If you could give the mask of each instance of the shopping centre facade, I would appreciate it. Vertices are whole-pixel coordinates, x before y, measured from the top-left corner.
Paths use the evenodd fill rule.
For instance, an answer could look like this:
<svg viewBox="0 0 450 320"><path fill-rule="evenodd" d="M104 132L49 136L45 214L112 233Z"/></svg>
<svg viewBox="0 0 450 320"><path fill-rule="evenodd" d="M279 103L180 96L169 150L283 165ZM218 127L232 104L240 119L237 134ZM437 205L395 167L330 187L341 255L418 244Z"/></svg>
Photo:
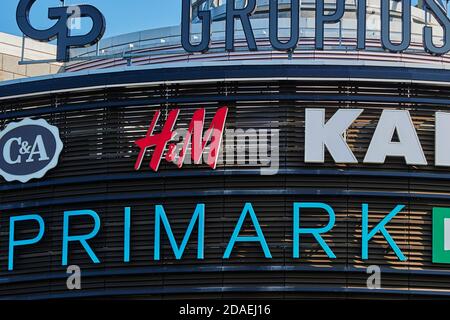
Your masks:
<svg viewBox="0 0 450 320"><path fill-rule="evenodd" d="M273 48L269 19L272 11L267 0L259 0L249 19L257 50L249 50L249 34L236 22L232 50L227 50L227 1L193 1L188 42L199 45L204 37L205 20L200 13L210 11L210 39L207 50L187 50L181 26L148 30L102 40L95 46L72 49L59 74L0 83L0 145L4 153L0 163L1 184L0 251L0 296L4 298L35 299L72 297L221 298L227 297L294 298L400 298L445 297L450 295L450 234L450 186L450 149L447 145L450 125L450 55L429 52L424 45L424 27L431 27L435 47L445 46L446 33L433 11L411 6L409 44L403 51L387 50L383 42L380 0L366 0L365 49L358 48L358 1L346 0L344 10L335 22L324 22L323 47L317 48L317 2L306 0L299 2L298 41L286 51ZM277 36L283 44L291 38L291 1L279 0ZM402 1L390 1L390 39L394 45L402 42ZM82 290L67 290L67 268L74 265L80 267ZM368 266L381 271L381 287L368 286ZM325 1L324 10L329 16L337 9L335 1ZM19 130L25 126L38 130L34 135ZM32 162L43 162L29 169Z"/></svg>

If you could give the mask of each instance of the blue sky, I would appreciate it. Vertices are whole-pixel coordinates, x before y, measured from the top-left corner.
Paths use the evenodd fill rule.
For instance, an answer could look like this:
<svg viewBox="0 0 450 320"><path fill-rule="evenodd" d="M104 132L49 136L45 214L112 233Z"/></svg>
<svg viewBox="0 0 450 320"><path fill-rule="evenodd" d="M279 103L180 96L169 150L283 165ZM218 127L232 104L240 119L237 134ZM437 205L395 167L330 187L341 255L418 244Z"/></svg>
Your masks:
<svg viewBox="0 0 450 320"><path fill-rule="evenodd" d="M181 8L181 0L66 0L66 4L90 4L95 6L100 9L105 16L107 24L106 37L112 36L129 32L138 31L151 28L176 25L180 24ZM15 15L16 8L19 0L0 0L0 31L17 35L21 34L16 24ZM62 3L58 0L37 0L32 9L31 15L31 19L36 28L45 28L52 25L52 21L47 19L47 11L49 7L58 6Z"/></svg>

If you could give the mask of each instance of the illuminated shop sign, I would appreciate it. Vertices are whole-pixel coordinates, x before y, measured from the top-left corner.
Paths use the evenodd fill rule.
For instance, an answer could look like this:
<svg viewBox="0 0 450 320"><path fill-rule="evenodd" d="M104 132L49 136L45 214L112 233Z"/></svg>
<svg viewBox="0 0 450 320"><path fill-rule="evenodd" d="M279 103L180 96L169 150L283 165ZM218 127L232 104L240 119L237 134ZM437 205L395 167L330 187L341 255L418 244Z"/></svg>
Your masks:
<svg viewBox="0 0 450 320"><path fill-rule="evenodd" d="M174 109L169 113L160 133L154 133L155 128L162 112L158 111L155 114L145 137L134 142L140 149L135 166L135 170L139 170L143 161L145 155L148 148L154 147L153 155L150 162L150 168L154 171L158 171L160 163L163 157L169 162L176 161L178 168L182 167L187 154L189 144L191 144L191 157L195 164L199 164L205 151L208 141L209 143L209 155L206 163L213 169L216 168L226 121L228 110L227 106L218 110L214 117L208 130L204 134L205 113L205 109L198 109L194 114L187 130L184 136L180 150L178 150L178 145L173 142L169 144L169 142L177 138L177 133L174 129L181 109Z"/></svg>
<svg viewBox="0 0 450 320"><path fill-rule="evenodd" d="M212 169L216 168L222 145L222 138L225 130L228 111L226 106L217 110L206 130L205 109L195 111L187 128L181 137L175 129L180 109L171 110L165 120L160 120L161 111L156 112L145 136L134 142L139 149L135 165L135 171L140 169L146 155L153 151L149 164L152 170L157 171L162 159L175 163L181 169L189 152L194 164L199 164L203 156L207 152L207 163ZM47 171L55 167L63 147L58 128L50 125L44 120L34 120L26 118L20 122L11 122L0 134L0 147L2 154L0 161L0 174L8 181L17 180L25 183L31 179L43 177ZM329 119L325 119L325 108L305 108L305 126L304 159L305 163L325 163L325 150L327 150L336 164L355 164L359 163L346 141L345 134L365 109L338 109ZM369 164L384 164L388 157L402 157L407 165L424 166L429 164L426 158L409 112L405 110L383 110L362 162ZM447 137L450 136L450 113L435 112L435 153L434 166L450 167L450 150ZM159 121L163 121L159 133L154 130Z"/></svg>
<svg viewBox="0 0 450 320"><path fill-rule="evenodd" d="M313 237L330 259L336 259L337 256L324 238L326 234L332 230L336 223L336 215L334 209L326 203L314 202L293 202L292 211L293 222L291 231L292 241L292 259L302 259L301 244L304 237ZM161 237L168 237L171 249L176 259L182 260L188 244L192 239L192 234L197 230L196 248L198 261L205 259L205 226L207 222L206 205L198 202L182 239L176 239L173 233L171 225L163 205L157 205L148 213L154 215L153 260L157 261L161 260ZM76 245L82 247L92 262L96 264L102 263L89 242L98 235L101 229L101 217L94 210L80 210L76 211L67 211L63 213L62 249L61 266L69 265L69 254L71 246ZM260 247L265 259L273 259L271 244L266 241L265 234L271 226L262 227L252 203L244 203L240 216L236 222L233 232L228 241L228 245L220 257L225 260L230 259L232 252L236 246L243 242L252 243ZM46 224L43 217L37 213L32 215L10 216L8 255L8 270L14 270L14 257L23 247L37 245L45 236ZM369 245L372 239L378 234L382 235L400 261L408 261L406 257L386 228L388 223L406 207L399 203L378 223L369 227L370 205L364 202L361 207L361 260L369 260ZM433 208L433 263L450 263L450 208ZM127 263L132 261L131 247L131 234L132 208L125 206L123 218L123 262ZM320 210L328 219L322 227L312 228L303 226L301 216L306 210ZM75 219L95 224L89 232L82 234L78 233L74 235L70 233L70 222ZM27 238L16 239L16 229L25 223L33 223L38 227L38 231ZM245 220L251 221L256 236L245 236L241 235Z"/></svg>
<svg viewBox="0 0 450 320"><path fill-rule="evenodd" d="M183 159L191 144L193 161L198 161L201 154L208 151L207 146L210 142L208 164L213 170L216 165L217 155L220 151L221 139L226 123L228 108L222 107L217 110L207 130L205 119L205 109L199 109L194 112L185 135L178 145L172 142L176 136L175 129L180 109L170 111L161 126L161 132L154 132L162 114L157 110L152 120L146 136L135 141L140 150L135 166L139 168L148 149L154 149L150 162L151 169L157 170L162 158L173 162L175 158ZM345 139L345 133L362 113L364 109L338 109L329 119L325 119L325 109L308 107L305 111L305 163L323 163L326 148L336 163L354 164L358 162ZM47 170L54 165L62 146L56 142L59 138L53 129L41 120L35 121L27 119L22 122L10 124L0 135L0 146L3 150L3 161L14 163L19 169L11 174L21 175L23 170L33 163L43 161L42 170ZM407 165L426 165L427 161L410 115L407 110L383 110L363 161L365 163L383 164L387 157L402 157ZM301 243L305 236L311 237L331 260L337 257L325 235L333 230L338 218L332 206L321 202L300 202L293 202L289 209L292 216L292 258L302 259ZM208 218L206 205L198 202L194 208L185 208L194 211L182 239L175 239L168 216L163 205L157 205L149 209L149 215L154 215L154 245L153 260L160 260L161 238L167 236L176 259L182 259L188 244L196 230L197 259L204 259L205 237L205 226ZM102 263L90 243L101 231L102 217L92 209L63 212L62 247L61 266L69 265L70 248L76 243L82 246L93 263ZM235 246L242 242L250 242L261 248L261 252L267 260L272 258L271 244L266 241L265 234L271 226L261 226L252 202L243 203L240 216L236 221L227 246L221 255L221 259L230 259ZM23 247L37 245L45 236L47 222L40 214L9 216L9 242L8 269L14 271L14 257ZM371 207L369 203L363 203L360 208L361 216L361 260L369 259L369 244L377 234L381 234L400 262L407 258L387 229L390 221L405 209L405 204L396 204L376 225L369 223ZM436 208L433 213L433 263L450 263L450 209ZM450 133L450 113L435 112L435 141L436 152L435 166L450 166L450 149L447 144ZM123 262L130 262L133 258L130 251L132 207L125 207L123 211ZM325 219L322 225L316 228L305 227L301 214L309 210L319 210ZM94 226L85 234L70 234L70 223L76 217ZM38 230L35 234L28 234L26 238L16 239L16 231L23 223L34 224ZM241 231L246 220L251 222L256 236L243 236ZM175 163L181 168L184 160Z"/></svg>
<svg viewBox="0 0 450 320"><path fill-rule="evenodd" d="M50 41L57 38L57 61L69 61L69 49L96 44L102 37L105 31L105 19L101 12L96 8L90 5L65 6L49 8L49 18L56 21L53 27L45 30L39 30L33 27L30 18L30 10L36 0L20 0L17 10L16 18L19 27L26 36L39 41ZM225 50L233 52L235 41L235 26L238 20L243 28L249 50L254 51L258 49L251 23L250 18L256 9L257 0L246 0L244 7L237 8L238 0L228 0L226 4L225 43ZM390 0L380 0L381 8L381 43L384 49L393 52L403 52L409 48L411 41L411 0L392 0L402 3L402 19L401 42L397 43L391 40L391 29ZM192 5L191 0L182 0L181 43L183 48L188 52L206 52L210 49L212 16L209 10L199 11L197 14L202 26L200 41L194 44L191 40ZM297 47L300 34L300 0L291 0L290 39L286 41L280 40L278 34L278 0L269 1L269 37L271 46L276 50L285 51L292 51ZM444 36L440 45L434 44L432 27L425 25L423 29L423 46L426 52L437 55L442 55L450 51L450 21L440 0L423 0L423 5L443 29ZM345 0L336 0L335 10L331 13L326 13L324 0L316 0L315 9L315 48L320 50L324 49L325 26L340 22L345 12ZM364 50L366 46L366 0L357 0L357 50ZM84 35L70 35L70 20L85 17L92 19L92 29Z"/></svg>
<svg viewBox="0 0 450 320"><path fill-rule="evenodd" d="M60 138L58 128L49 124L44 119L34 120L27 118L21 121L9 123L5 129L0 132L0 148L2 156L0 159L0 174L8 181L19 181L23 183L27 182L32 179L37 179L41 178L51 169L55 167L58 163L59 156L63 148L63 144Z"/></svg>
<svg viewBox="0 0 450 320"><path fill-rule="evenodd" d="M175 162L180 169L183 165L189 145L193 162L198 164L209 143L209 151L207 163L212 169L216 168L217 160L221 149L221 143L227 116L228 107L219 108L211 123L209 129L204 132L205 122L205 109L200 109L195 112L184 137L177 137L178 143L173 142L176 136L174 129L180 110L176 109L171 111L162 125L161 133L155 133L154 130L160 117L160 111L156 112L145 137L138 139L135 143L140 149L134 168L138 171L149 148L153 148L153 155L150 162L150 169L157 171L162 158L170 162ZM325 150L327 150L336 164L358 164L358 160L346 141L345 134L365 109L339 109L326 121L325 116L326 110L321 108L305 108L305 126L304 159L305 163L325 163ZM404 158L405 164L417 167L429 165L414 125L408 110L383 110L362 162L366 164L384 164L388 157L395 157ZM435 112L435 153L434 166L450 167L450 150L448 140L450 133L450 113L442 112Z"/></svg>
<svg viewBox="0 0 450 320"><path fill-rule="evenodd" d="M432 223L433 225L432 230L433 234L432 239L432 259L433 263L441 263L450 264L450 208L433 208L433 214Z"/></svg>
<svg viewBox="0 0 450 320"><path fill-rule="evenodd" d="M301 246L302 238L312 236L330 259L337 259L336 255L323 236L332 230L336 221L336 215L334 209L326 203L312 202L295 202L292 206L293 223L292 228L292 257L296 259L302 259ZM196 248L198 261L205 259L205 227L207 223L206 204L198 203L195 208L182 239L176 239L165 209L163 205L156 205L148 214L154 214L154 241L153 260L157 261L161 259L161 237L168 237L173 254L178 260L182 259L188 244L192 239L192 234L197 230ZM69 252L72 245L82 246L93 263L98 264L102 262L89 242L98 235L101 229L101 216L93 210L80 210L76 211L67 211L63 213L62 251L61 266L69 265ZM270 245L264 236L270 227L262 227L252 203L244 203L239 219L235 223L234 230L229 239L228 245L220 257L225 260L230 259L233 250L239 243L248 242L260 247L265 259L273 259ZM14 257L21 247L35 245L45 237L45 219L39 214L32 215L10 216L8 270L14 270ZM361 247L361 257L363 261L369 259L369 243L377 233L381 233L400 261L408 260L385 227L405 206L400 204L395 206L376 226L369 227L369 204L363 204L361 208L362 218ZM123 220L123 262L131 262L132 258L130 249L131 243L131 234L132 208L125 206ZM301 217L303 212L308 210L320 210L328 220L321 228L311 228L302 226ZM80 222L80 218L87 223L94 223L93 227L88 233L75 235L70 233L70 222L76 218ZM38 227L38 232L25 239L16 239L15 233L22 223L32 223ZM245 220L251 220L256 236L244 236L240 234Z"/></svg>

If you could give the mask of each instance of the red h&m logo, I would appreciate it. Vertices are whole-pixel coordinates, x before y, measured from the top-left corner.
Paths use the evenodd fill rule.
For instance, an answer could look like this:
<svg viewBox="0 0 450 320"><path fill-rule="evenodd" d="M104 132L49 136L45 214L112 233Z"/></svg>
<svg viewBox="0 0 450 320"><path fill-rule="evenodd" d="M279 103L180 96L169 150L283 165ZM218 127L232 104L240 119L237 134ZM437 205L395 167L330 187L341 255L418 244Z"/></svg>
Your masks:
<svg viewBox="0 0 450 320"><path fill-rule="evenodd" d="M221 107L216 113L208 130L203 134L205 118L205 108L199 109L194 113L187 132L184 138L183 146L176 160L176 144L172 143L168 146L168 150L165 156L165 160L169 162L177 161L177 166L181 168L185 159L189 144L191 143L191 157L195 164L199 164L208 142L210 140L210 148L208 156L207 163L212 169L216 168L222 140L228 109L227 107ZM161 112L156 111L152 121L145 137L134 142L140 149L139 155L135 164L135 170L139 170L141 166L142 162L148 148L154 147L154 151L150 161L150 169L157 171L168 143L173 140L176 134L174 128L181 109L175 109L170 112L164 125L160 133L154 134L154 130L159 119Z"/></svg>

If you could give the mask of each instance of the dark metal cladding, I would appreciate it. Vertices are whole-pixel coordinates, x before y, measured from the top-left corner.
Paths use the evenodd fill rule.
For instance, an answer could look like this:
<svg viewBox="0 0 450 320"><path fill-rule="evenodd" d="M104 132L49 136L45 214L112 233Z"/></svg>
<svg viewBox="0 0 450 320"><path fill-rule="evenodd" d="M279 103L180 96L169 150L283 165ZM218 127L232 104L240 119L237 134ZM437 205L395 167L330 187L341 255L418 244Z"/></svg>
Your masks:
<svg viewBox="0 0 450 320"><path fill-rule="evenodd" d="M245 298L338 298L343 297L400 298L450 295L449 265L431 263L431 214L433 206L450 207L450 170L433 166L434 152L434 112L449 111L450 84L420 81L425 78L448 79L448 71L399 68L384 68L329 66L276 66L264 65L245 68L229 66L190 68L175 72L172 68L97 74L88 77L73 75L38 83L33 81L0 86L1 127L28 116L43 118L58 127L65 146L58 167L49 172L45 179L25 184L3 182L0 186L0 258L0 298L117 297L177 298L182 297L237 298L245 292ZM133 167L138 151L133 142L144 136L155 111L181 108L180 123L187 125L194 110L205 107L208 123L218 107L229 106L227 128L276 128L280 130L280 173L273 176L260 176L258 166L219 165L215 172L206 166L186 166L181 170L171 163L163 163L157 174L144 165L137 173ZM337 166L327 154L325 164L304 164L304 109L326 107L328 119L339 108L365 108L364 112L348 131L347 140L360 164ZM409 109L429 164L422 167L405 166L403 159L389 158L384 165L369 165L361 163L382 110L394 108ZM61 264L63 211L78 209L93 209L100 215L102 226L98 236L89 243L102 262L97 265L93 264L82 247L75 244L70 248L69 263L79 265L83 272L83 290L68 291L66 270ZM336 214L336 226L323 237L338 258L330 260L313 237L301 237L301 259L292 259L292 204L299 201L324 202L332 206ZM162 238L161 261L153 261L154 215L155 205L163 203L177 241L182 238L196 205L201 202L206 204L205 260L197 260L196 234L192 236L182 260L176 260L166 237ZM48 228L43 239L35 245L16 249L14 272L7 272L9 217L29 213L41 214ZM252 202L274 259L265 259L260 246L254 243L236 245L230 260L221 259L243 207L246 202ZM400 262L381 234L370 242L368 261L361 260L361 205L369 203L371 228L399 203L406 205L405 209L389 222L387 229L409 260ZM132 207L130 263L123 263L124 207ZM382 289L370 292L366 286L368 265L380 265L382 272ZM305 226L319 227L327 223L327 216L315 210L303 213L301 220ZM28 237L37 233L37 225L25 223L17 226L17 237ZM74 220L71 232L88 233L92 228L92 222ZM284 81L273 80L274 73L289 75ZM182 74L198 80L194 82L180 81ZM252 235L252 224L247 223L244 235ZM397 81L381 81L390 78Z"/></svg>

